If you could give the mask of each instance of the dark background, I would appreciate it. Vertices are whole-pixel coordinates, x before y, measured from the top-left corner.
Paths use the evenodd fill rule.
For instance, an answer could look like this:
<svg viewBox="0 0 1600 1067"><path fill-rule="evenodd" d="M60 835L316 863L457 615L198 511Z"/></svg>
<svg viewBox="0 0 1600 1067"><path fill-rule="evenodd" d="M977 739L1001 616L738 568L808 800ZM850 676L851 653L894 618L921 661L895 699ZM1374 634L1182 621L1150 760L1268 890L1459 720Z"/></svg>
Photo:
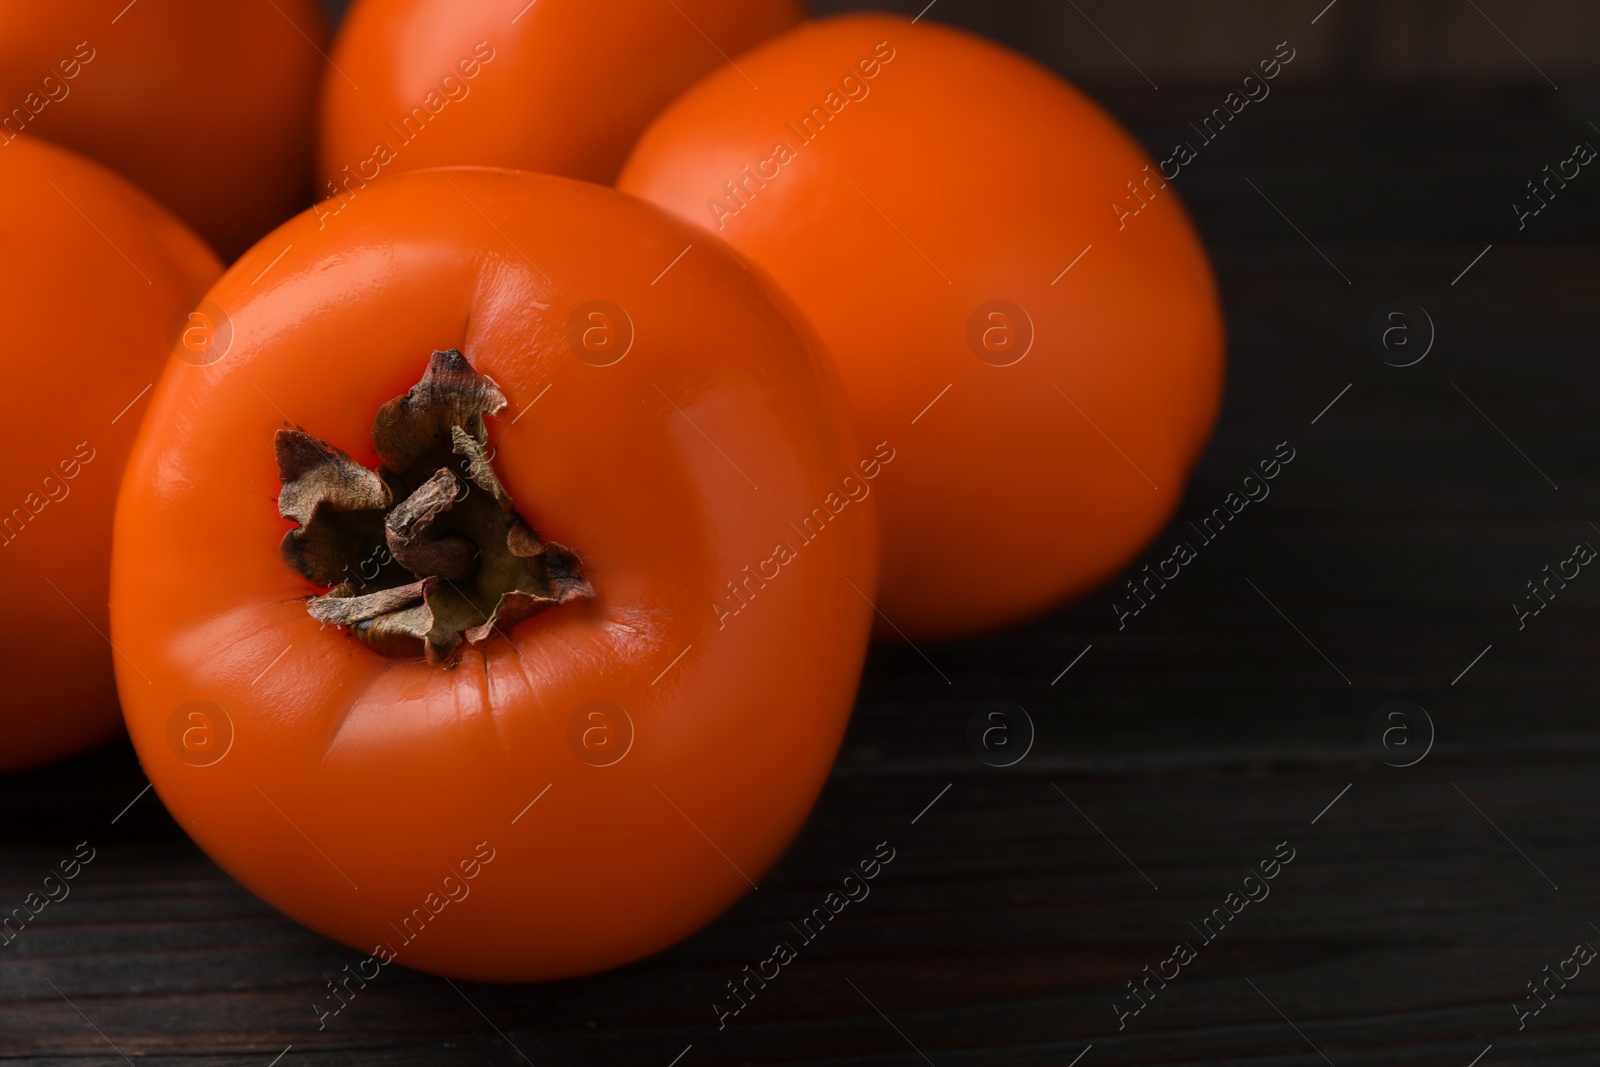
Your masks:
<svg viewBox="0 0 1600 1067"><path fill-rule="evenodd" d="M1092 92L1159 156L1284 39L1298 58L1175 182L1213 254L1227 308L1231 366L1224 414L1177 518L1139 563L1156 561L1284 440L1297 457L1202 555L1119 632L1108 589L1027 628L955 644L875 647L839 763L810 823L762 887L693 939L643 963L591 978L528 987L455 983L394 966L320 1033L310 1004L355 953L290 923L229 880L184 836L150 793L119 815L145 781L126 746L0 784L0 893L19 900L80 839L99 849L95 863L0 956L0 1060L41 1064L297 1064L1018 1065L1594 1064L1600 1056L1600 965L1585 968L1521 1031L1512 1004L1537 1005L1526 985L1600 937L1595 640L1600 576L1585 569L1521 630L1511 604L1582 541L1600 545L1596 442L1600 173L1590 166L1519 232L1511 203L1581 140L1600 146L1600 7L1570 3L1451 2L997 3L939 0L925 16L977 29L1031 52ZM884 839L898 851L864 902L853 904L721 1033L710 1003ZM1208 946L1191 929L1283 841L1295 860ZM979 757L1020 752L1028 727L1013 711L1010 749L973 749L967 728L979 706L1000 699L1024 708L1037 736L1021 763L998 770ZM1185 939L1200 955L1121 1031L1111 1004ZM1368 322L1401 301L1408 339L1434 347L1413 367L1369 339Z"/></svg>

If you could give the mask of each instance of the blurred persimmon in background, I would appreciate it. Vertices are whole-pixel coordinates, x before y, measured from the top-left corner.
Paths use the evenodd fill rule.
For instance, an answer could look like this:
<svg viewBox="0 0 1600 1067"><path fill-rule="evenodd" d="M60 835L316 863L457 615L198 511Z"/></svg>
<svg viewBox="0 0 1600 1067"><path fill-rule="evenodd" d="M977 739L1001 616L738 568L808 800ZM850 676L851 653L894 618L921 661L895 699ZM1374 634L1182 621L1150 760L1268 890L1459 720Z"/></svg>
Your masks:
<svg viewBox="0 0 1600 1067"><path fill-rule="evenodd" d="M861 14L805 24L715 70L662 114L642 138L617 183L725 239L772 275L815 324L836 359L864 441L890 441L901 457L881 484L880 607L892 624L912 635L957 635L1020 621L1105 581L1137 554L1170 518L1217 415L1223 379L1223 321L1211 264L1167 174L1107 112L1051 72L996 44L927 22Z"/></svg>
<svg viewBox="0 0 1600 1067"><path fill-rule="evenodd" d="M490 165L549 173L610 184L641 131L675 96L730 57L799 22L805 12L799 0L355 0L336 40L332 71L322 89L318 195L350 197L378 176L443 165Z"/></svg>
<svg viewBox="0 0 1600 1067"><path fill-rule="evenodd" d="M61 144L102 163L126 177L194 227L223 256L230 259L308 203L312 124L326 30L313 0L230 2L205 0L0 0L0 155L23 132Z"/></svg>
<svg viewBox="0 0 1600 1067"><path fill-rule="evenodd" d="M0 306L5 306L8 336L0 366L11 402L0 428L0 631L0 666L7 678L7 696L0 704L0 770L21 769L61 758L122 733L114 683L108 616L112 516L124 463L175 334L188 333L187 357L201 364L225 349L228 329L196 306L222 267L200 239L142 192L97 164L45 142L22 135L0 150L0 202L8 206L0 239Z"/></svg>

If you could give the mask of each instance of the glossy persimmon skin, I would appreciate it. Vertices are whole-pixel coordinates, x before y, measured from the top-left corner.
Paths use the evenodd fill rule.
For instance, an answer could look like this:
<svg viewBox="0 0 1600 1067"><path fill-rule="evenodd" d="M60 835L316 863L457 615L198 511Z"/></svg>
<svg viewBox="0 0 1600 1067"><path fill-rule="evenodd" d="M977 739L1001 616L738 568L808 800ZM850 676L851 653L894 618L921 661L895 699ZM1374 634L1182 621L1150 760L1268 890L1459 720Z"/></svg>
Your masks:
<svg viewBox="0 0 1600 1067"><path fill-rule="evenodd" d="M6 121L0 144L18 130L70 147L121 173L195 228L228 260L308 203L316 86L324 64L326 30L314 0L274 0L262 3L209 0L55 0L0 0L0 117Z"/></svg>
<svg viewBox="0 0 1600 1067"><path fill-rule="evenodd" d="M119 501L111 634L129 658L119 678L130 732L156 791L185 830L227 871L286 914L365 953L388 943L401 964L484 981L556 978L617 965L671 944L714 916L772 864L807 813L828 772L850 709L867 638L875 567L874 493L847 505L807 544L789 527L840 487L871 451L855 442L838 385L805 325L772 287L724 248L655 208L599 186L525 173L463 167L404 175L375 186L323 230L310 212L282 227L240 260L208 295L230 315L235 337L228 357L208 367L173 366L159 383ZM510 406L488 425L495 466L518 510L544 538L577 551L596 597L551 609L462 654L453 669L378 656L338 627L320 627L305 610L313 587L282 562L272 435L288 421L375 467L369 429L378 407L416 382L433 350L455 347L501 388ZM621 359L579 357L567 329L576 309L599 299L626 310L634 340ZM233 737L214 763L184 758L168 727L193 699L222 708ZM471 892L406 942L403 920L451 875ZM632 748L608 767L591 763L624 729L578 713L595 699L620 705L633 725ZM797 554L766 581L743 582L785 541ZM468 884L459 872L484 841L495 856Z"/></svg>
<svg viewBox="0 0 1600 1067"><path fill-rule="evenodd" d="M62 149L24 135L0 150L0 202L10 206L0 232L0 291L8 335L1 362L10 411L0 427L6 461L0 464L0 660L8 682L0 718L0 770L15 770L59 759L122 733L106 633L112 514L121 472L169 347L169 324L219 276L222 267L200 239L143 193L102 167Z"/></svg>
<svg viewBox="0 0 1600 1067"><path fill-rule="evenodd" d="M1218 411L1223 377L1223 327L1213 272L1172 186L1128 134L1080 92L1020 56L955 30L883 16L852 16L807 24L736 59L762 91L753 94L737 72L715 71L660 116L641 140L617 184L717 234L771 273L817 327L837 361L863 438L892 440L902 456L883 479L880 607L898 628L913 636L962 634L1022 620L1104 581L1132 558L1171 516ZM1126 185L1155 174L1145 209L1121 218L1112 201L1139 207ZM1032 345L1019 358L1026 321L1012 309L991 320L990 301L1005 301L1032 321ZM824 120L799 128L814 106Z"/></svg>
<svg viewBox="0 0 1600 1067"><path fill-rule="evenodd" d="M611 183L639 133L663 107L707 72L760 41L797 24L805 14L801 0L519 0L355 0L341 26L331 58L348 79L331 75L324 83L320 111L319 196L353 195L370 180L410 170L449 165L500 166Z"/></svg>

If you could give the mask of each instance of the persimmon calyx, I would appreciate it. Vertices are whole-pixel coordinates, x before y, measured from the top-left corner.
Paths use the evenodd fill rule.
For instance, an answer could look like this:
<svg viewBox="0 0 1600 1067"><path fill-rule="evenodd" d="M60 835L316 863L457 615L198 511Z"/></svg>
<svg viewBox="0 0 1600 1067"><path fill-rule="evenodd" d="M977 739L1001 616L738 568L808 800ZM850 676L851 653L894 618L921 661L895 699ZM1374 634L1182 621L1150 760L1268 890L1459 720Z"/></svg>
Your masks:
<svg viewBox="0 0 1600 1067"><path fill-rule="evenodd" d="M481 642L550 607L595 594L574 552L554 542L543 542L515 510L510 496L493 471L485 419L500 413L508 403L492 381L476 372L458 350L435 351L421 379L405 394L382 405L374 421L372 439L381 465L370 471L341 450L300 430L278 430L274 442L280 480L279 513L298 524L284 535L280 550L287 566L328 591L308 599L311 617L344 627L375 652L395 658L424 657L431 664L449 664L463 645Z"/></svg>

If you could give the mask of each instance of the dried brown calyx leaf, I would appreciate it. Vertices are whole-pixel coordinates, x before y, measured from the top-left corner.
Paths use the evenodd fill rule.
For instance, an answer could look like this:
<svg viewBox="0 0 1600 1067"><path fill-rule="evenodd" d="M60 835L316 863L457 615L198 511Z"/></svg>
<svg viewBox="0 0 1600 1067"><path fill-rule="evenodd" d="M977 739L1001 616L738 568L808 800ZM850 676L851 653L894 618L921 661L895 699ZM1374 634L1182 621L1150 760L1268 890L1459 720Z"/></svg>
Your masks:
<svg viewBox="0 0 1600 1067"><path fill-rule="evenodd" d="M522 518L493 470L485 419L502 411L507 402L493 382L476 372L458 350L435 351L423 376L406 394L382 405L371 432L381 467L369 470L335 447L298 430L279 430L275 442L280 478L279 512L299 525L284 536L281 554L291 568L329 591L308 601L308 611L319 621L344 626L372 650L398 659L422 656L434 664L448 664L463 645L478 642L548 608L593 593L576 555L562 545L543 542Z"/></svg>

